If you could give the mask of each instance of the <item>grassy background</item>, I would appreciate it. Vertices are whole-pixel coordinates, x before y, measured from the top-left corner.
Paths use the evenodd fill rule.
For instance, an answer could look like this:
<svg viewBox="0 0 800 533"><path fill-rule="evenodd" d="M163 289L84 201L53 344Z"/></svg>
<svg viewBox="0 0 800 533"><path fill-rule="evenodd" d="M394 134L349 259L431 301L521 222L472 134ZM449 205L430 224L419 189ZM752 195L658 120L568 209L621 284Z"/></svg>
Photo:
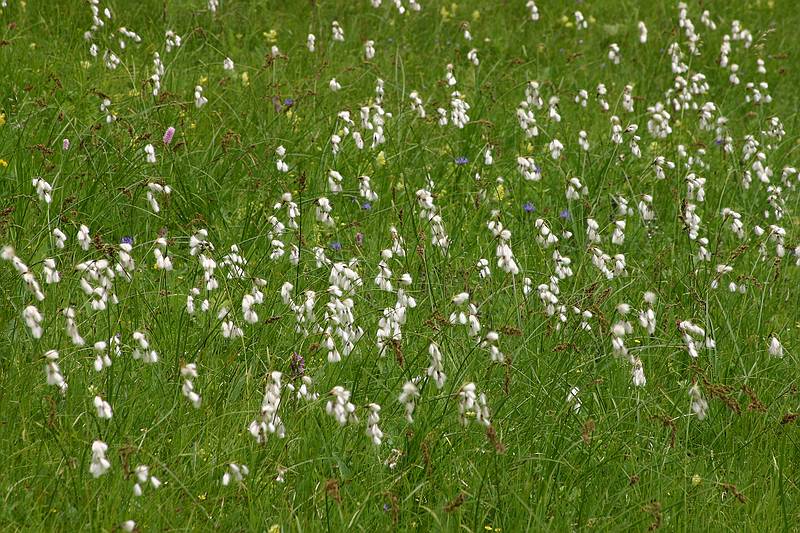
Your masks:
<svg viewBox="0 0 800 533"><path fill-rule="evenodd" d="M737 155L724 157L712 133L698 130L695 112L673 115L673 136L651 146L645 107L661 99L674 80L666 47L680 36L674 2L539 2L543 20L530 23L523 1L423 3L423 12L400 16L390 4L373 10L367 1L273 2L225 1L215 16L199 1L111 3L117 25L140 33L143 43L129 46L113 73L91 58L81 34L92 24L88 5L81 2L12 2L2 13L0 159L0 244L11 244L37 274L45 257L55 257L65 280L45 290L45 336L33 340L20 317L32 298L9 264L0 265L0 524L3 529L111 530L131 518L144 530L267 530L276 523L285 530L397 529L495 531L598 529L795 529L798 519L798 424L780 424L798 405L798 271L793 257L761 259L752 226L765 223L766 187L741 188L741 139L760 133L770 116L780 116L788 135L767 155L777 183L782 167L797 163L797 12L792 2L707 2L719 30L706 30L694 5L689 13L703 39L703 55L691 59L692 71L706 74L714 101L729 120ZM216 314L187 316L184 299L202 273L188 253L188 235L205 226L220 256L236 243L248 260L248 273L268 279L260 323L235 342L222 339ZM320 293L316 313L321 317L329 270L315 267L310 249L318 244L336 261L357 257L365 283L355 296L357 321L367 332L355 351L340 364L327 364L317 336L302 338L277 292L285 280ZM131 283L116 281L120 304L96 314L86 304L71 265L103 254L79 250L73 236L83 222L103 244L133 235L138 270ZM417 305L403 330L403 366L392 357L379 358L373 341L379 313L395 299L372 284L381 250L390 245L390 224L406 238L408 256L391 265L396 274L411 272ZM595 311L591 333L572 322L557 332L535 295L522 297L522 276L545 284L552 272L551 252L534 241L536 216L576 234L558 248L573 260L576 276L561 282L561 302ZM652 194L658 219L650 236L637 214L629 218L624 247L630 275L607 282L586 255L585 218L595 218L608 236L613 219L612 195L622 193L634 207L640 194ZM707 199L698 209L714 260L700 264L678 216L685 191L680 168L657 182L648 166L657 154L678 162L677 145L708 148ZM309 404L285 398L281 413L288 436L257 445L245 428L258 412L268 371L287 371L292 351L303 354L321 400ZM355 150L350 140L334 160L329 145L339 111L368 104L379 76L386 82L387 143L378 150ZM629 365L612 354L609 329L620 301L638 308L647 289L657 293L658 330L651 338L637 332L626 341L644 363L648 386L632 388ZM271 262L264 229L273 204L288 190L302 206L302 263ZM465 289L479 302L483 328L502 331L500 346L513 362L493 365L462 329L443 325L453 295ZM364 434L364 422L342 429L324 412L325 392L335 385L346 386L358 406L379 402L385 441L375 448ZM607 117L591 98L587 111L572 103L577 90L606 83L613 112L641 127L643 158L619 160ZM133 330L146 331L162 362L144 366L127 352L102 374L94 373L91 343L121 332L129 345ZM449 104L450 89L442 84L446 63L453 63L473 121L461 131L414 117L407 94L418 89L430 117ZM470 380L487 393L494 426L507 451L498 454L479 425L459 426L454 393ZM741 211L748 234L747 249L732 263L749 290L745 296L708 288L714 267L732 257L741 244L722 224L721 207ZM414 424L406 424L397 396L403 383L426 370L431 339L442 347L448 380L441 392L423 381ZM542 82L544 97L560 95L561 124L537 113L542 136L527 140L513 113L531 79ZM425 186L430 175L452 244L449 258L431 247L426 226L416 215L414 191ZM731 59L741 65L742 86L732 87L716 62L722 37L736 18L754 33L751 51L736 43ZM494 267L494 242L485 224L498 208L523 274L514 279ZM345 193L332 198L337 227L325 229L313 220L313 200L326 193L325 176L331 167L345 175ZM685 318L705 325L718 347L691 362L674 324ZM130 465L148 464L165 485L136 499L123 472L125 456ZM756 57L765 58L772 105L745 104L743 83L756 79ZM180 361L197 361L202 408L196 411L180 394ZM66 398L44 382L42 353L57 348L69 387ZM221 277L211 304L236 308L250 284ZM177 270L168 274L151 269L153 241L165 228ZM703 422L689 414L688 384L704 378L711 411ZM91 441L107 441L113 469L95 480L88 473ZM75 305L86 348L71 346L58 310ZM174 191L157 216L146 207L146 183L167 182ZM785 190L787 247L798 245L798 194ZM541 183L524 182L515 169L518 154L533 154L543 171ZM369 211L360 208L355 176L369 174L380 198ZM240 487L219 485L228 462L245 463L252 472ZM167 66L160 98L152 98L148 82L155 50ZM586 201L568 203L562 190L572 176L580 176L591 192ZM41 175L55 186L50 207L39 201L29 181ZM97 420L90 390L102 394L115 409L112 421ZM588 31L577 32L560 19L578 9L593 20ZM619 96L627 83L635 84L636 112L631 117L619 107ZM168 28L183 36L184 46L166 55L162 37ZM48 233L57 225L71 237L65 250L55 250ZM772 359L766 349L772 332L784 342L786 358ZM580 386L583 409L576 415L564 400L571 387ZM282 143L291 172L276 173L274 151ZM117 122L105 125L100 95L110 96ZM609 42L620 43L623 64L611 65L605 55ZM493 264L493 277L479 280L475 263L484 256ZM209 104L196 110L191 91L202 81ZM551 137L568 147L556 162L545 151ZM329 24L336 18L345 30L345 43L332 43ZM146 164L141 148L150 141L157 147L158 164ZM273 97L295 99L291 113L275 111ZM171 148L163 148L160 137L169 125L178 129ZM364 62L362 42L376 40L377 57ZM577 131L587 130L593 150L577 149ZM393 448L403 452L395 470L383 465ZM637 20L651 30L647 45L638 44ZM270 29L285 56L270 59ZM485 168L481 153L492 145L496 164ZM318 35L316 54L304 49L308 32ZM743 386L753 391L765 409L753 409ZM474 68L465 57L474 46L482 62ZM237 63L233 75L221 69L227 55ZM465 42L460 27L468 21L474 40ZM287 468L285 484L275 483L276 468ZM708 391L723 385L728 404ZM327 89L332 76L344 86L338 93ZM73 142L68 153L60 149L64 136ZM536 214L524 213L524 202L536 205Z"/></svg>

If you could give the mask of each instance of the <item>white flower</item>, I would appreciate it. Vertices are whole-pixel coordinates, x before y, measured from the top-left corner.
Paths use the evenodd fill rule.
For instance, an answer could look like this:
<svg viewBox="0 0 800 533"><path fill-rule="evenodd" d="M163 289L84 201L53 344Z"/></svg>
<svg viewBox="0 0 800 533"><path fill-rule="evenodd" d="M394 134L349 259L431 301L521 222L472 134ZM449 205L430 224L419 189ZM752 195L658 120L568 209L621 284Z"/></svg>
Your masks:
<svg viewBox="0 0 800 533"><path fill-rule="evenodd" d="M95 396L93 401L97 414L98 418L105 419L111 419L113 415L112 409L109 403L101 398L100 396Z"/></svg>
<svg viewBox="0 0 800 533"><path fill-rule="evenodd" d="M771 356L779 358L783 358L783 347L777 337L773 335L770 340L770 343L768 351Z"/></svg>
<svg viewBox="0 0 800 533"><path fill-rule="evenodd" d="M222 482L222 486L228 486L232 480L242 484L243 478L249 474L249 468L245 465L239 465L231 462L228 466L228 471L223 475Z"/></svg>
<svg viewBox="0 0 800 533"><path fill-rule="evenodd" d="M335 386L330 392L334 399L328 401L326 405L326 413L331 416L342 426L346 425L349 422L357 422L357 418L355 415L355 405L349 401L351 393L340 386Z"/></svg>
<svg viewBox="0 0 800 533"><path fill-rule="evenodd" d="M203 87L198 84L195 88L194 93L195 105L198 109L204 106L208 102L207 98L203 96Z"/></svg>
<svg viewBox="0 0 800 533"><path fill-rule="evenodd" d="M37 194L41 200L48 204L52 203L52 189L51 185L42 178L39 177L32 180L32 185L35 187Z"/></svg>
<svg viewBox="0 0 800 533"><path fill-rule="evenodd" d="M110 468L111 464L105 455L108 448L107 444L101 441L97 440L92 443L92 454L90 468L90 473L96 478L101 476L107 472Z"/></svg>
<svg viewBox="0 0 800 533"><path fill-rule="evenodd" d="M383 434L378 425L380 418L379 414L381 407L377 404L371 403L367 405L369 412L366 433L370 438L374 445L378 446L382 443Z"/></svg>
<svg viewBox="0 0 800 533"><path fill-rule="evenodd" d="M413 379L404 383L401 393L398 398L399 402L404 405L405 411L405 418L409 423L413 423L413 415L416 406L415 401L420 395L415 383Z"/></svg>
<svg viewBox="0 0 800 533"><path fill-rule="evenodd" d="M708 408L708 403L702 396L702 395L697 384L693 384L689 390L689 395L691 399L691 411L697 416L699 420L703 420L706 416Z"/></svg>

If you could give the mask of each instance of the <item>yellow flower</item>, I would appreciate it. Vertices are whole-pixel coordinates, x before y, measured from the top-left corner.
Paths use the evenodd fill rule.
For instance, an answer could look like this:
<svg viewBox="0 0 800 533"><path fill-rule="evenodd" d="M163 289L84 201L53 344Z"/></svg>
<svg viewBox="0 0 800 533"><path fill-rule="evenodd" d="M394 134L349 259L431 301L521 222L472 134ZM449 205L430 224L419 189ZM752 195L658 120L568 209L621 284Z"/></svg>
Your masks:
<svg viewBox="0 0 800 533"><path fill-rule="evenodd" d="M4 113L0 113L0 126L4 125L6 122L6 117Z"/></svg>
<svg viewBox="0 0 800 533"><path fill-rule="evenodd" d="M496 188L495 193L498 201L502 201L504 199L505 195L505 190L503 184L499 184Z"/></svg>
<svg viewBox="0 0 800 533"><path fill-rule="evenodd" d="M263 36L264 36L268 43L273 44L277 42L277 31L273 29L272 29L267 32L263 32Z"/></svg>
<svg viewBox="0 0 800 533"><path fill-rule="evenodd" d="M694 474L691 481L693 486L697 486L702 483L702 479L698 474Z"/></svg>
<svg viewBox="0 0 800 533"><path fill-rule="evenodd" d="M478 10L474 10L472 14L472 18L474 21L478 21L480 17L480 13Z"/></svg>
<svg viewBox="0 0 800 533"><path fill-rule="evenodd" d="M380 151L376 158L376 160L379 166L384 166L386 163L386 159L384 151Z"/></svg>
<svg viewBox="0 0 800 533"><path fill-rule="evenodd" d="M249 75L246 71L241 74L241 79L243 87L248 87L250 83L249 79Z"/></svg>
<svg viewBox="0 0 800 533"><path fill-rule="evenodd" d="M0 159L0 166L6 168L8 165L7 161L3 159Z"/></svg>
<svg viewBox="0 0 800 533"><path fill-rule="evenodd" d="M280 533L281 529L279 525L278 524L274 524L269 528L268 533Z"/></svg>
<svg viewBox="0 0 800 533"><path fill-rule="evenodd" d="M450 14L445 6L440 7L440 14L443 20L446 21L450 18Z"/></svg>
<svg viewBox="0 0 800 533"><path fill-rule="evenodd" d="M202 85L201 86L206 84L208 80L208 76L204 76L200 78L198 82L198 85Z"/></svg>

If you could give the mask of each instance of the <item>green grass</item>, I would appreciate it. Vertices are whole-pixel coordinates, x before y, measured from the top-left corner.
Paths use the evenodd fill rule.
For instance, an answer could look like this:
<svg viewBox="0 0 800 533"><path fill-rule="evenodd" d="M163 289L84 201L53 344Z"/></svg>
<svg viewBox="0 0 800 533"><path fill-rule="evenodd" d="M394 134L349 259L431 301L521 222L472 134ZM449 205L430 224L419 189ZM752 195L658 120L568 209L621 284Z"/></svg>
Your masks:
<svg viewBox="0 0 800 533"><path fill-rule="evenodd" d="M800 338L798 176L780 179L785 166L798 166L798 11L790 0L706 2L718 30L706 29L693 2L688 13L701 39L701 55L691 56L675 2L540 0L541 21L531 22L524 1L422 2L422 11L400 15L389 0L375 10L367 0L291 2L225 1L213 15L202 0L110 2L115 18L94 37L101 51L110 46L123 61L113 72L90 55L83 34L92 23L88 2L10 2L1 15L0 246L10 245L41 282L46 300L37 302L9 261L0 264L0 529L113 531L130 519L143 531L184 530L263 531L422 530L506 531L575 530L794 530L799 519L800 435L798 380ZM316 290L315 320L324 328L330 267L316 267L313 247L322 247L331 261L355 260L364 285L353 291L355 325L365 330L351 354L329 364L322 334L296 332L294 312L281 301L280 287L289 280L296 302ZM711 89L693 102L715 102L735 151L726 155L692 110L671 112L672 135L659 141L648 132L648 106L664 100L674 81L668 47L678 41L691 74L704 73ZM246 428L258 415L270 371L282 371L287 385L293 351L303 355L318 400L298 400L284 387L279 412L287 434L258 444ZM395 291L407 271L417 307L408 309L401 340L381 357L374 342L379 318L398 298L374 284L382 249L392 246L391 225L404 237L407 254L389 259ZM105 258L115 264L121 238L134 238L132 279L114 278L117 303L95 312L81 288L77 263ZM682 220L688 171L678 145L694 157L704 147L705 202L694 201L712 260L701 262ZM188 315L185 296L204 285L199 259L189 254L189 237L203 227L214 246L219 288L207 295L212 310ZM463 326L448 325L453 296L466 290L478 309L482 332L497 331L506 363L496 363ZM765 183L740 184L755 159L741 157L746 134L755 136L783 199L784 218L776 220ZM554 275L553 249L572 259L573 276L560 281L559 304L567 306L567 323L547 315L535 288ZM648 383L634 387L629 360L613 352L612 337L620 303L630 303L633 333L623 338L631 356L641 358ZM458 391L470 381L487 397L492 429L458 422ZM429 183L451 243L447 256L434 246L414 194ZM270 215L287 224L286 209L272 209L286 191L300 206L299 228L283 234L287 255L270 260ZM608 280L593 264L585 219L598 220L604 253L625 255L627 274ZM541 135L527 139L514 114L530 80L539 80L545 107L534 111ZM358 110L375 102L376 79L384 79L385 144L373 149ZM496 267L495 240L486 225L497 209L521 272L514 277ZM338 384L351 392L359 422L342 428L324 411L329 391ZM735 19L753 34L753 46L732 41L731 61L740 65L738 87L718 63L720 46ZM686 319L704 328L717 344L691 359L676 325ZM471 107L466 128L437 125L437 107L449 110L451 91L459 90ZM642 158L610 140L613 114L638 127ZM95 372L93 344L120 334L123 347L110 368ZM342 131L342 111L348 109L367 146L359 151L348 136L334 157L330 135ZM253 289L253 277L266 280L256 326L242 320L241 298ZM429 343L440 345L447 380L440 391L426 374ZM58 349L67 394L46 383L44 353ZM107 442L111 470L95 480L89 470L93 440ZM182 396L180 367L195 361L200 409ZM233 244L247 260L245 279L228 279L221 260ZM546 249L537 243L536 218L574 236ZM636 319L646 291L655 292L656 331L649 336ZM133 331L142 331L161 359L151 366L133 358ZM421 375L413 424L397 399L405 382ZM618 194L630 202L623 246L611 244ZM134 497L135 465L147 465L163 486ZM376 447L365 433L369 403L379 403L383 442ZM174 271L155 270L153 251L160 233L168 239ZM775 243L754 230L772 224L785 228L785 257L776 258ZM35 340L22 317L31 303L44 315L44 335ZM229 308L244 337L223 339L217 311ZM746 103L745 83L767 81L770 104ZM172 187L156 215L145 198L151 181ZM531 155L541 167L542 181L524 181L516 157ZM688 390L695 382L709 405L705 420L692 414ZM333 228L315 221L315 201L323 195L332 201ZM747 237L738 240L720 213L725 206L740 213ZM379 199L362 210L357 176L368 175ZM152 95L153 52L160 52L166 71L158 98ZM62 310L73 306L84 347L71 343ZM250 472L241 483L220 483L229 463L246 464ZM590 193L576 202L564 198L568 179L578 176ZM112 32L122 25L140 34L121 54ZM636 207L644 194L652 195L656 220L646 225ZM30 180L40 176L53 186L52 204L39 199ZM44 285L43 260L54 257L63 280ZM113 419L100 420L91 401L98 394L113 406ZM677 165L655 180L651 163L659 154ZM620 96L626 84L634 85L635 112L624 112ZM81 223L89 226L94 243L84 252L75 237ZM606 84L611 110L602 113L594 95L598 83ZM328 170L344 175L342 194L327 192ZM170 29L184 38L182 46L166 53L163 34ZM582 330L572 307L592 311L591 331ZM787 132L780 140L764 135L776 115ZM733 266L717 290L710 287L719 263ZM408 97L416 89L428 116L418 119ZM547 118L547 100L559 96L559 123ZM287 149L288 173L277 172L275 149ZM606 57L610 43L619 43L623 60L616 66ZM108 125L98 106L108 96L116 121ZM767 353L772 334L784 344L782 359ZM209 103L196 109L192 91L200 83ZM546 145L556 137L566 148L554 161ZM575 8L590 20L587 31L574 29ZM51 231L59 226L70 239L58 250ZM333 19L344 28L345 42L330 39ZM364 60L363 41L375 40L376 58ZM455 64L456 88L444 83L447 63ZM492 276L481 279L476 263L488 258ZM590 93L587 109L573 102L580 88ZM638 43L639 20L650 29L647 44ZM578 131L588 132L590 152L578 147ZM745 295L728 292L729 281L746 284ZM143 149L155 145L157 163L147 164ZM565 398L579 387L579 413ZM301 248L297 267L288 260L291 245ZM315 54L305 48L308 32L317 35ZM177 131L166 147L161 136L170 125ZM235 60L234 72L222 70L225 56ZM479 66L466 59L471 48L478 49ZM334 76L344 86L336 93L327 86ZM756 73L756 59L764 58L767 74ZM485 148L491 147L494 165L484 165Z"/></svg>

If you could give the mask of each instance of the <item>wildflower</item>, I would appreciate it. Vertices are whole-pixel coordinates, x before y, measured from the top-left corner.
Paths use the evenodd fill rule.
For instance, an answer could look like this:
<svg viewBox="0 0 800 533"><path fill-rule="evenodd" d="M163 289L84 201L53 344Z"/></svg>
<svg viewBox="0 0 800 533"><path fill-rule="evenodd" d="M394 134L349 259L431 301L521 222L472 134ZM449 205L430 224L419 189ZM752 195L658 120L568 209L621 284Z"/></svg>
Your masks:
<svg viewBox="0 0 800 533"><path fill-rule="evenodd" d="M433 378L438 390L442 388L447 378L443 370L443 361L441 352L437 344L431 342L428 350L432 364L427 368L427 375ZM406 395L405 399L411 398L412 396ZM407 403L400 399L401 403ZM404 394L406 394L405 386L404 388Z"/></svg>
<svg viewBox="0 0 800 533"><path fill-rule="evenodd" d="M166 41L165 46L168 53L174 48L180 47L182 43L181 37L170 30L165 31L165 37Z"/></svg>
<svg viewBox="0 0 800 533"><path fill-rule="evenodd" d="M461 387L458 393L459 401L459 417L462 424L466 426L469 422L468 416L473 415L477 421L487 427L490 427L489 413L485 393L476 394L476 387L474 383L468 383Z"/></svg>
<svg viewBox="0 0 800 533"><path fill-rule="evenodd" d="M68 386L58 364L59 352L55 350L48 350L44 355L47 362L45 366L46 381L48 385L53 385L57 387L63 396L66 392Z"/></svg>
<svg viewBox="0 0 800 533"><path fill-rule="evenodd" d="M110 469L111 464L106 457L106 452L108 448L107 444L99 440L95 440L92 445L92 454L90 468L90 473L96 478L100 477Z"/></svg>
<svg viewBox="0 0 800 533"><path fill-rule="evenodd" d="M171 126L169 127L168 127L163 136L163 143L164 145L168 145L171 143L176 130L175 129L175 128Z"/></svg>
<svg viewBox="0 0 800 533"><path fill-rule="evenodd" d="M333 20L332 23L332 36L334 41L343 42L345 39L343 30L337 20Z"/></svg>
<svg viewBox="0 0 800 533"><path fill-rule="evenodd" d="M144 149L146 155L146 159L148 163L156 163L155 149L154 148L152 144L147 144Z"/></svg>
<svg viewBox="0 0 800 533"><path fill-rule="evenodd" d="M778 358L783 358L783 347L777 337L773 335L770 339L770 342L768 351L771 356Z"/></svg>
<svg viewBox="0 0 800 533"><path fill-rule="evenodd" d="M35 178L32 180L32 184L35 188L40 200L44 201L46 204L50 204L52 201L52 188L50 184L41 178Z"/></svg>
<svg viewBox="0 0 800 533"><path fill-rule="evenodd" d="M265 442L268 434L276 434L278 438L284 438L285 434L285 427L278 413L281 402L282 376L281 372L274 371L269 374L264 397L262 403L259 417L250 424L248 428L249 432L256 440L259 444Z"/></svg>
<svg viewBox="0 0 800 533"><path fill-rule="evenodd" d="M578 387L573 387L568 393L566 399L567 404L571 404L574 413L579 413L582 406L582 403L578 397L580 390Z"/></svg>
<svg viewBox="0 0 800 533"><path fill-rule="evenodd" d="M379 405L371 402L368 406L369 412L367 424L367 429L366 433L370 438L374 445L378 446L382 443L383 434L378 425L380 418L379 413L381 409Z"/></svg>
<svg viewBox="0 0 800 533"><path fill-rule="evenodd" d="M134 495L138 497L142 495L143 491L143 486L149 481L151 485L154 489L158 489L161 485L161 481L154 476L150 475L149 467L145 465L138 465L135 469L136 481L133 488Z"/></svg>
<svg viewBox="0 0 800 533"><path fill-rule="evenodd" d="M223 476L222 481L222 486L228 486L232 480L237 482L242 483L245 476L249 475L249 468L245 465L239 465L235 463L231 463L228 465L228 469Z"/></svg>
<svg viewBox="0 0 800 533"><path fill-rule="evenodd" d="M228 57L226 57L223 62L223 69L226 71L233 71L234 69L234 62Z"/></svg>
<svg viewBox="0 0 800 533"><path fill-rule="evenodd" d="M31 335L36 339L42 338L43 330L42 325L43 317L34 305L28 305L23 311L23 317L27 326L31 331Z"/></svg>
<svg viewBox="0 0 800 533"><path fill-rule="evenodd" d="M689 388L689 395L691 399L691 411L697 416L699 420L703 420L706 416L708 408L708 403L702 396L702 395L697 384L695 383Z"/></svg>
<svg viewBox="0 0 800 533"><path fill-rule="evenodd" d="M357 422L357 418L355 414L355 406L349 401L351 393L340 386L336 386L329 392L333 399L328 401L326 405L326 412L331 416L342 426L346 425L349 422Z"/></svg>
<svg viewBox="0 0 800 533"><path fill-rule="evenodd" d="M62 142L62 150L64 151L68 151L70 147L70 141L68 138L64 138Z"/></svg>
<svg viewBox="0 0 800 533"><path fill-rule="evenodd" d="M197 85L194 91L194 95L195 105L198 109L204 106L209 100L203 95L203 88L201 85Z"/></svg>
<svg viewBox="0 0 800 533"><path fill-rule="evenodd" d="M420 395L415 383L413 379L404 383L401 393L398 398L399 402L404 405L406 419L409 423L413 423L413 415L416 406L415 401Z"/></svg>
<svg viewBox="0 0 800 533"><path fill-rule="evenodd" d="M111 419L113 415L111 406L108 402L104 400L99 396L95 396L93 402L96 409L98 418L105 419Z"/></svg>

